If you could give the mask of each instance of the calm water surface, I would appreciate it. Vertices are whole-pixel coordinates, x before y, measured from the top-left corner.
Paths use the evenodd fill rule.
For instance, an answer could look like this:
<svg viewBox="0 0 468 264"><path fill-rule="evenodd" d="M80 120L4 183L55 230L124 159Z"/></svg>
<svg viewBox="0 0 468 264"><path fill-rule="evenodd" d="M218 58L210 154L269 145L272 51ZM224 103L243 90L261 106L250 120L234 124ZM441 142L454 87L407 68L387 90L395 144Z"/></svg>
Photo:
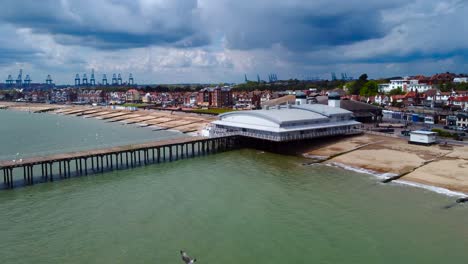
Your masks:
<svg viewBox="0 0 468 264"><path fill-rule="evenodd" d="M467 263L468 259L468 206L458 206L448 210L442 207L453 202L451 198L420 189L399 185L381 185L374 177L325 166L303 166L300 158L282 156L251 150L240 150L204 157L94 176L82 177L7 191L0 191L0 263L182 263L177 253L182 248L198 258L198 263L391 263ZM84 135L86 130L75 131L75 135ZM2 138L0 144L6 144Z"/></svg>
<svg viewBox="0 0 468 264"><path fill-rule="evenodd" d="M175 132L163 131L154 131L150 128L139 128L132 125L123 125L120 122L110 123L93 118L86 118L80 117L49 114L30 114L26 112L0 110L0 160L16 159L33 156L91 149L147 142L159 139L167 139L185 136L183 134Z"/></svg>

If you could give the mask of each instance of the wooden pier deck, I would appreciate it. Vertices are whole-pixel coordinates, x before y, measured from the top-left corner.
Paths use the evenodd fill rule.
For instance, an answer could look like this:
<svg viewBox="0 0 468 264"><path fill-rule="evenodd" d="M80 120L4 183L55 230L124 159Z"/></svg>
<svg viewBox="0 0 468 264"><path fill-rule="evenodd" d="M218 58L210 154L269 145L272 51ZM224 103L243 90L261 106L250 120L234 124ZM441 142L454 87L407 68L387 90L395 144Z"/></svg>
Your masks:
<svg viewBox="0 0 468 264"><path fill-rule="evenodd" d="M3 171L4 185L6 189L10 189L22 182L25 185L32 185L38 182L44 182L53 181L59 177L60 179L69 178L73 175L78 176L118 169L125 169L145 165L199 156L233 149L238 146L238 137L232 136L215 138L191 137L181 138L123 146L112 147L108 148L52 155L27 158L20 161L0 161L0 171ZM33 175L40 175L41 177L36 177Z"/></svg>

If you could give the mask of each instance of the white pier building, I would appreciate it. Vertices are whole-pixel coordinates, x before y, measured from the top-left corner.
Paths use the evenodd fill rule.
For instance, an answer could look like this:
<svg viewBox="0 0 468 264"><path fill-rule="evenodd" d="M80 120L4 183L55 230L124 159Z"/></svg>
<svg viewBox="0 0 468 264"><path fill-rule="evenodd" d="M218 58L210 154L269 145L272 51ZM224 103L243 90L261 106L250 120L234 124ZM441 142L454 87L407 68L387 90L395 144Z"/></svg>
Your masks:
<svg viewBox="0 0 468 264"><path fill-rule="evenodd" d="M354 120L352 112L339 108L339 102L332 106L317 104L285 105L270 107L266 107L261 110L241 111L225 113L219 116L219 120L212 122L211 127L208 132L210 137L232 135L236 135L279 142L298 140L339 135L357 134L360 123Z"/></svg>

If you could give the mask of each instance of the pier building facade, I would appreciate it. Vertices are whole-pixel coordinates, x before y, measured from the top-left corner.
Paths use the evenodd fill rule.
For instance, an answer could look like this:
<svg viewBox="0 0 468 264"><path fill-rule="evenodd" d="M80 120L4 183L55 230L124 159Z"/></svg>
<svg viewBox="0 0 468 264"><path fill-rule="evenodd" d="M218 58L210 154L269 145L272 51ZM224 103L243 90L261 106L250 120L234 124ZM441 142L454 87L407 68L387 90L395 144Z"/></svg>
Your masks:
<svg viewBox="0 0 468 264"><path fill-rule="evenodd" d="M360 123L354 120L352 112L345 110L341 108L318 104L302 104L300 105L280 105L273 107L266 106L261 110L242 111L226 113L219 116L219 120L212 122L210 129L206 132L211 137L234 135L279 142L308 139L322 137L338 135L347 135L360 133L358 129Z"/></svg>

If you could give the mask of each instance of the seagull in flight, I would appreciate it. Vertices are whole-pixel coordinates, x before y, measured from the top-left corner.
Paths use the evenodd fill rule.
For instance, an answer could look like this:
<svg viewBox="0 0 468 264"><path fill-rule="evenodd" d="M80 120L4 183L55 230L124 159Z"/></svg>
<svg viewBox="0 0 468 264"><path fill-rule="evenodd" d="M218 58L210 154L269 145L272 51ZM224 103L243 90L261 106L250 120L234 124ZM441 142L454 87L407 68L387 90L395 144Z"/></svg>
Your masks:
<svg viewBox="0 0 468 264"><path fill-rule="evenodd" d="M194 264L192 263L196 262L196 258L193 259L187 255L187 253L181 250L180 252L182 260L187 264Z"/></svg>

